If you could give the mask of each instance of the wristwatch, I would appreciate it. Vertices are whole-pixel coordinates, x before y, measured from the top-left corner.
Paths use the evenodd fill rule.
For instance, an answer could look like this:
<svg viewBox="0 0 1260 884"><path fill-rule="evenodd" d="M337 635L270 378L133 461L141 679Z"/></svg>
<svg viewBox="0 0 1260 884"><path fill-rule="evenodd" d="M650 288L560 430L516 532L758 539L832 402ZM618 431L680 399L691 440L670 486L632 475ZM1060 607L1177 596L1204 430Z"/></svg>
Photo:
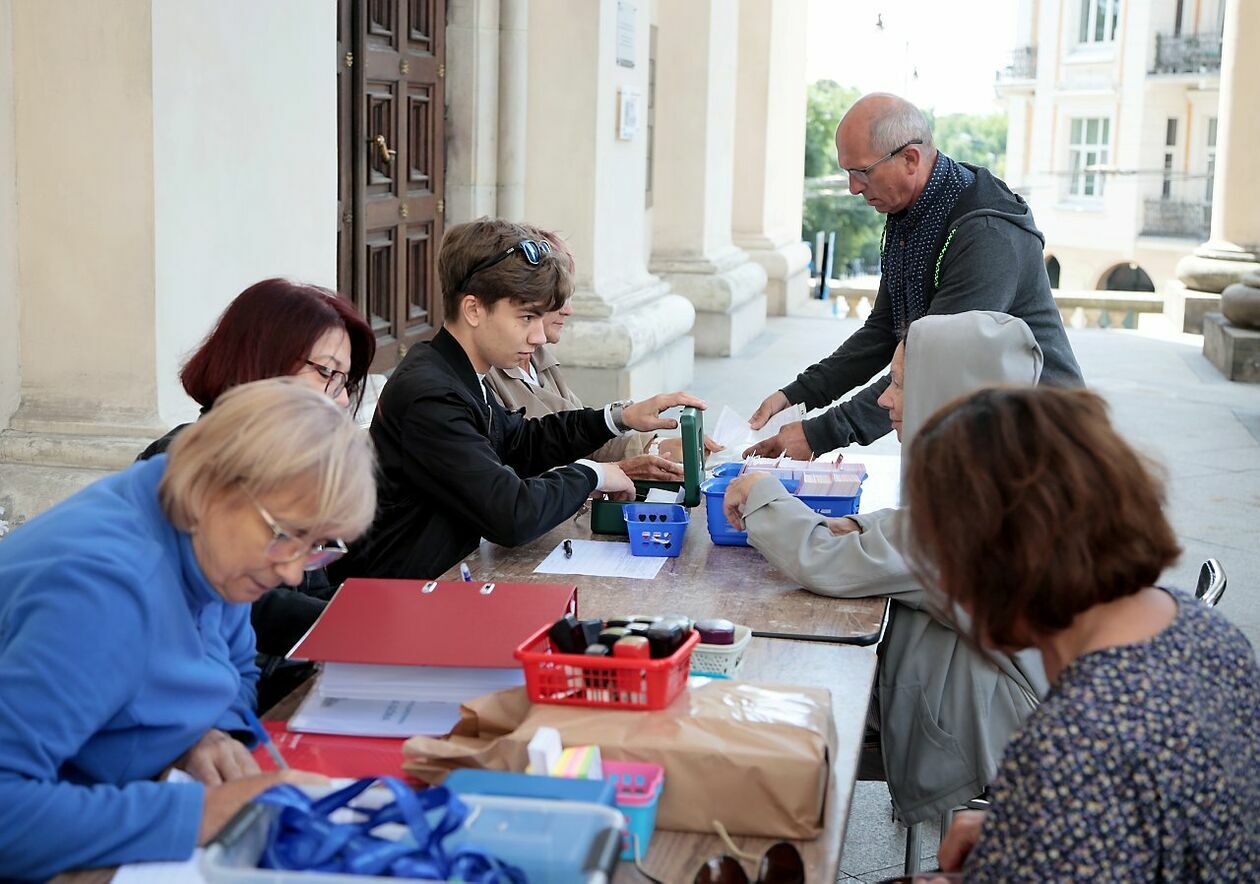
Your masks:
<svg viewBox="0 0 1260 884"><path fill-rule="evenodd" d="M612 422L619 432L625 432L631 428L623 421L623 414L625 407L632 405L635 400L619 400L609 404L609 412Z"/></svg>

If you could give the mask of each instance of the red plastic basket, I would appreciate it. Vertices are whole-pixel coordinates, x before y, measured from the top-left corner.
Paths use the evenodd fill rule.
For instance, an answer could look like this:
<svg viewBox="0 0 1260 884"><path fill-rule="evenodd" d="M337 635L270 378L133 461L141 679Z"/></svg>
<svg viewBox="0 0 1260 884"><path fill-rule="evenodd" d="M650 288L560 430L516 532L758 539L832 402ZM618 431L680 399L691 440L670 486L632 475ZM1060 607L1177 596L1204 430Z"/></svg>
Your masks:
<svg viewBox="0 0 1260 884"><path fill-rule="evenodd" d="M524 668L527 692L532 702L627 709L658 710L667 707L684 688L688 679L692 649L699 641L699 633L693 630L682 646L668 658L649 660L635 660L623 658L594 658L576 654L553 653L547 634L551 624L546 624L517 648L514 654Z"/></svg>

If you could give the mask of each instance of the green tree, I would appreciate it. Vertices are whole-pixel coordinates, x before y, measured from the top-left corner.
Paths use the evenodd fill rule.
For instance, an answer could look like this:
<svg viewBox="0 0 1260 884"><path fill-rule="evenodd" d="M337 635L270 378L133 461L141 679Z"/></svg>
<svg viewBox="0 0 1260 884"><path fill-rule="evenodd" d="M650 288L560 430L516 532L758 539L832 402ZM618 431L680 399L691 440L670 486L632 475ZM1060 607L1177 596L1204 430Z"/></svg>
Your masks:
<svg viewBox="0 0 1260 884"><path fill-rule="evenodd" d="M833 80L821 80L809 85L807 92L806 138L805 157L805 177L809 179L838 174L839 170L835 152L834 137L836 129L845 112L861 96L856 88L841 86Z"/></svg>
<svg viewBox="0 0 1260 884"><path fill-rule="evenodd" d="M956 160L986 167L994 174L1001 178L1004 174L1007 131L1007 116L1003 113L994 113L986 115L954 114L942 115L933 119L933 133L938 149Z"/></svg>

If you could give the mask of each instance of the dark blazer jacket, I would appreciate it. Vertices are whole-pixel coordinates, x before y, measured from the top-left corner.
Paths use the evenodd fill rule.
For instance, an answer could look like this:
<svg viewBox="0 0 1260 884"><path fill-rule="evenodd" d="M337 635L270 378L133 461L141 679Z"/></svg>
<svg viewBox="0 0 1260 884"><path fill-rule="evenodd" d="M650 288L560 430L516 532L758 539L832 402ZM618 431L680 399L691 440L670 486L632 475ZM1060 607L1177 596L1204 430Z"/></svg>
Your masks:
<svg viewBox="0 0 1260 884"><path fill-rule="evenodd" d="M372 529L353 546L350 554L331 568L334 577L362 576L419 579L436 577L474 550L481 537L508 547L527 543L573 515L597 486L595 470L571 462L586 456L613 437L602 412L584 408L527 420L521 412L508 412L484 389L460 343L443 328L430 342L412 347L382 390L370 429L378 457L378 510Z"/></svg>

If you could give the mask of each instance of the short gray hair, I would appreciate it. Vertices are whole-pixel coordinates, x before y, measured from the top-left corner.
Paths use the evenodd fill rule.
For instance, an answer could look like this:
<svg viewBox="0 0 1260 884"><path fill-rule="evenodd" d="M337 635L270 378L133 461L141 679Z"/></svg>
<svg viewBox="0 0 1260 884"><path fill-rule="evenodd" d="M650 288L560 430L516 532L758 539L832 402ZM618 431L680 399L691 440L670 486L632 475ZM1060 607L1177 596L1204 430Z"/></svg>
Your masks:
<svg viewBox="0 0 1260 884"><path fill-rule="evenodd" d="M158 489L163 510L176 528L190 532L215 496L238 489L257 498L277 492L308 492L313 509L290 527L316 535L353 540L365 532L373 520L376 505L375 462L370 439L332 399L288 376L238 385L221 394L209 412L178 435L170 447L167 467Z"/></svg>
<svg viewBox="0 0 1260 884"><path fill-rule="evenodd" d="M898 98L886 112L872 119L870 132L871 148L877 154L884 155L914 140L921 140L924 151L935 148L931 128L925 114L910 102Z"/></svg>

